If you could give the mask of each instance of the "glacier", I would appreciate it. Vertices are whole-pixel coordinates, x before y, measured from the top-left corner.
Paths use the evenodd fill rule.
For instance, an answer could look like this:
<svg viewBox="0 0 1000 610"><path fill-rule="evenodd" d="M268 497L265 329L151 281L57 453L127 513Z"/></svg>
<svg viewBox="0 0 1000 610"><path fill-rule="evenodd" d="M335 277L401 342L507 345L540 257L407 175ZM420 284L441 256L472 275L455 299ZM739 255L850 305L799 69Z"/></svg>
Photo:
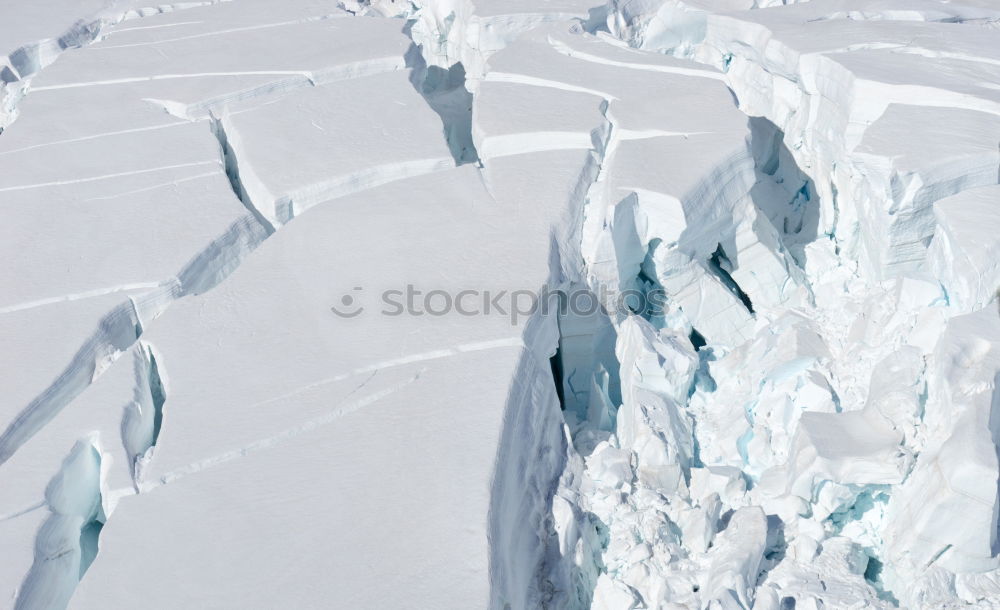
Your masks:
<svg viewBox="0 0 1000 610"><path fill-rule="evenodd" d="M6 608L261 608L719 609L1000 608L1000 216L989 206L1000 204L1000 6L993 0L207 0L147 5L136 0L45 0L0 6L0 201L4 211L0 305L0 604ZM411 294L422 290L422 309L379 310L387 294Z"/></svg>

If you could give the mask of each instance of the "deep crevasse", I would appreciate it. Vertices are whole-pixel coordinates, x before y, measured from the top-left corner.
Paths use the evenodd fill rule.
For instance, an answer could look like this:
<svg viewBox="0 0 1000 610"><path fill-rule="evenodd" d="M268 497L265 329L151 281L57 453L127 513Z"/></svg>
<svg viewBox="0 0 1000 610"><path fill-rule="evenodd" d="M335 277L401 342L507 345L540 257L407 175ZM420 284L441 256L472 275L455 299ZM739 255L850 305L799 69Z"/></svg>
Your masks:
<svg viewBox="0 0 1000 610"><path fill-rule="evenodd" d="M898 127L921 116L910 83L834 89L830 86L859 78L825 55L790 50L751 13L717 16L704 7L668 2L611 6L607 29L635 46L697 59L722 69L743 110L753 116L750 139L757 174L721 197L741 218L700 231L698 225L717 217L712 190L696 192L684 232L653 217L641 191L623 192L592 227L602 235L583 247L592 290L604 294L636 289L666 293L662 312L611 312L614 334L592 327L593 342L575 353L574 386L590 383L589 404L566 412L580 458L572 459L554 504L562 554L577 570L575 605L610 608L721 604L725 607L857 607L992 603L995 574L996 440L991 430L997 320L992 302L996 281L982 245L962 264L950 259L955 228L976 244L970 221L996 193L995 133L966 128L972 119L991 126L992 101L971 98L947 108L948 88L926 102L942 123L902 139ZM735 285L745 305L705 310L703 283L694 300L683 298L693 284L707 281L715 292ZM812 13L763 12L787 29L825 11L827 3L813 3ZM620 368L620 397L608 391L608 367ZM587 214L604 204L599 196L588 198ZM900 170L878 157L892 150ZM975 8L955 7L951 13L980 15ZM835 52L868 48L857 44L828 49Z"/></svg>

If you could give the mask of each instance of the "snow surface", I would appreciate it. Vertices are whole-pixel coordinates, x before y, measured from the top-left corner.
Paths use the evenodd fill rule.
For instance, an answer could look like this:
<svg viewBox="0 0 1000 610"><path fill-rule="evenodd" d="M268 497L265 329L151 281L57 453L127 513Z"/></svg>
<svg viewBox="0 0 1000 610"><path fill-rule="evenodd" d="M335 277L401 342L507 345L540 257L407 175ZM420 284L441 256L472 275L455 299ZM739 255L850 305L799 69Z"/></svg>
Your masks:
<svg viewBox="0 0 1000 610"><path fill-rule="evenodd" d="M0 274L0 605L20 610L78 608L395 608L799 609L1000 607L1000 263L1000 8L994 0L418 0L208 0L149 6L133 0L45 0L0 6L0 252L7 263ZM541 309L384 315L378 296L408 286L450 294L561 290L563 307ZM566 306L575 294L599 300L605 308L583 312Z"/></svg>

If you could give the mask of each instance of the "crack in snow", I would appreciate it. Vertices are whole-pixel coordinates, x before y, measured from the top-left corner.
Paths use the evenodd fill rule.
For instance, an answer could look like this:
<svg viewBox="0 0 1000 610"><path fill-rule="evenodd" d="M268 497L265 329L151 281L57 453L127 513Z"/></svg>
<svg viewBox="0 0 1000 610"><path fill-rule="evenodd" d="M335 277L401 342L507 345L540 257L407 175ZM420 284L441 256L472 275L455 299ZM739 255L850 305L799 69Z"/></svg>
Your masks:
<svg viewBox="0 0 1000 610"><path fill-rule="evenodd" d="M53 186L60 186L99 181L127 176L139 175L158 172L168 170L209 165L219 165L219 160L206 160L179 164L175 164L151 168L121 172L75 179L54 181L24 185L5 187L0 188L0 192L20 191Z"/></svg>
<svg viewBox="0 0 1000 610"><path fill-rule="evenodd" d="M0 314L5 314L43 306L91 298L123 292L130 292L145 289L149 289L161 287L161 282L140 282L99 288L87 291L57 296L6 306L0 307Z"/></svg>

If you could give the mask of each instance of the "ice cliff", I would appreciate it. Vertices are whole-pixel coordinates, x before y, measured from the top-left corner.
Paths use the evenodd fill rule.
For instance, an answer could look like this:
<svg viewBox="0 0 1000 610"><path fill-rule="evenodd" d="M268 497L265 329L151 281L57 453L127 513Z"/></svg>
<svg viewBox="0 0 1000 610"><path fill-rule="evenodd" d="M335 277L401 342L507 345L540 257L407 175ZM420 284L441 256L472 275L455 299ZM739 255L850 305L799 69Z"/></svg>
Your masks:
<svg viewBox="0 0 1000 610"><path fill-rule="evenodd" d="M992 0L288 0L233 0L144 5L133 0L48 1L0 7L0 204L3 208L0 310L0 605L21 610L76 608L183 608L800 609L1000 607L1000 262L1000 57L1000 7ZM423 290L418 306L385 312L385 294ZM547 307L522 308L510 295L545 296Z"/></svg>

